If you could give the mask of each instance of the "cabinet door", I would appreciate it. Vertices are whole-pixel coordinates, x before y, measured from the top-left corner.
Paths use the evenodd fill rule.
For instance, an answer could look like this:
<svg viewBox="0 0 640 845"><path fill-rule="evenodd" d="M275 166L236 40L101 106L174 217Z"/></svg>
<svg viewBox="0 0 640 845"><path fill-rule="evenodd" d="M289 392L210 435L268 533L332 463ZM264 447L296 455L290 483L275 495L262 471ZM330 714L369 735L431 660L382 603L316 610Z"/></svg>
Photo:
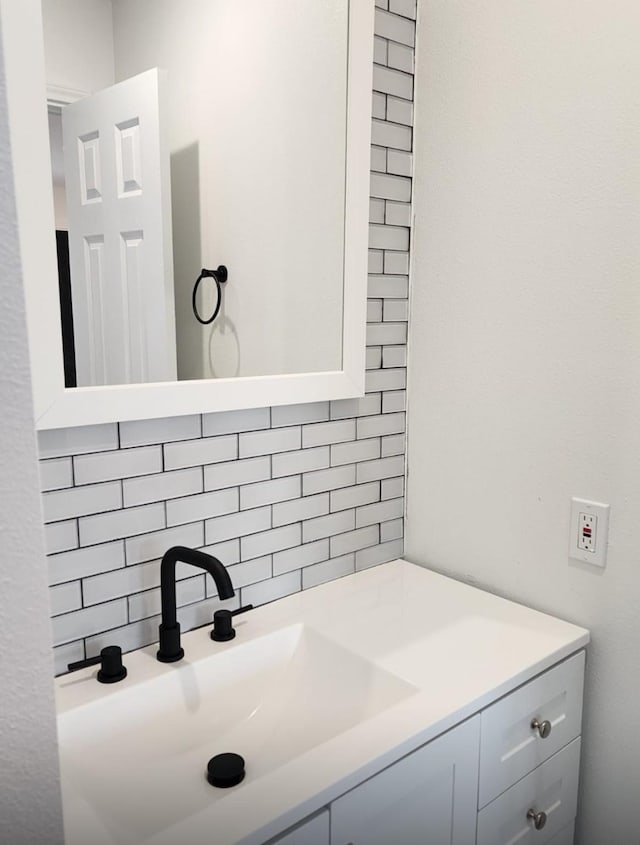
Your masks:
<svg viewBox="0 0 640 845"><path fill-rule="evenodd" d="M268 845L329 845L329 812L324 810L312 818L302 822L284 834L269 842Z"/></svg>
<svg viewBox="0 0 640 845"><path fill-rule="evenodd" d="M456 845L472 845L475 841L479 744L479 717L474 717L414 752L338 799L331 806L331 845Z"/></svg>

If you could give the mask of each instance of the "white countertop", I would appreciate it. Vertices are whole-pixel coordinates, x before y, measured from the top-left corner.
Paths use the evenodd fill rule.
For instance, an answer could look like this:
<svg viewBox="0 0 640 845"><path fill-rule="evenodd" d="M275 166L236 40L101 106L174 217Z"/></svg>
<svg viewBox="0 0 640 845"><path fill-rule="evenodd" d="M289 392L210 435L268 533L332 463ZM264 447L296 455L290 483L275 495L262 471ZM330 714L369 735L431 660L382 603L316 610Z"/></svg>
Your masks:
<svg viewBox="0 0 640 845"><path fill-rule="evenodd" d="M468 717L588 643L590 634L584 629L495 596L399 559L258 608L233 620L238 634L230 643L213 643L209 636L210 626L183 635L184 661L164 665L155 660L156 646L125 655L128 678L110 687L94 682L95 668L60 677L56 681L58 711L61 727L61 761L66 833L69 845L86 845L87 829L91 824L93 845L124 842L79 794L65 764L65 740L77 715L94 702L109 701L113 714L118 712L118 697L133 687L189 667L216 653L226 653L231 661L235 649L277 630L300 623L416 688L411 694L381 712L258 777L252 777L247 760L247 778L238 786L223 792L223 798L145 840L148 844L259 845L393 762ZM213 791L200 772L194 788L209 796ZM170 796L157 795L157 801L165 806ZM171 760L166 761L170 783Z"/></svg>

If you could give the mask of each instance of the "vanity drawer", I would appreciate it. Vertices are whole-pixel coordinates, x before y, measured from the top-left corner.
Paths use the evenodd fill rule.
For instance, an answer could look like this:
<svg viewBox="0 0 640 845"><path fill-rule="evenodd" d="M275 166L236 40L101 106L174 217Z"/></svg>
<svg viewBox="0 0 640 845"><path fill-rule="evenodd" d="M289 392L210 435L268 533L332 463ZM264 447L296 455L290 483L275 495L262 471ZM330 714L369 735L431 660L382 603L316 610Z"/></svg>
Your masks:
<svg viewBox="0 0 640 845"><path fill-rule="evenodd" d="M519 845L553 845L564 842L565 828L570 827L576 815L580 748L580 737L572 742L496 799L478 814L477 845L506 845L517 841ZM536 829L533 819L526 816L530 812L547 814L541 829Z"/></svg>
<svg viewBox="0 0 640 845"><path fill-rule="evenodd" d="M575 823L573 822L566 827L550 840L549 845L574 845Z"/></svg>
<svg viewBox="0 0 640 845"><path fill-rule="evenodd" d="M478 806L483 807L579 735L581 728L585 655L582 651L531 681L483 711L481 721L480 776ZM532 720L550 723L550 732L543 738L540 730L532 726Z"/></svg>

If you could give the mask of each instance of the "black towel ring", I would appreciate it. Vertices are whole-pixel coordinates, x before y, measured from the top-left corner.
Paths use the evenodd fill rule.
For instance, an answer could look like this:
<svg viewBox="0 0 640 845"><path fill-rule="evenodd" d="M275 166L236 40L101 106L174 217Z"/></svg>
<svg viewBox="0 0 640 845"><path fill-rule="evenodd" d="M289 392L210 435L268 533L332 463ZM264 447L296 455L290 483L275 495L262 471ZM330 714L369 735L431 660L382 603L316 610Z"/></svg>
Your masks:
<svg viewBox="0 0 640 845"><path fill-rule="evenodd" d="M228 272L226 266L220 264L216 270L210 270L203 268L195 283L192 295L192 304L193 312L196 318L201 324L206 325L212 323L218 314L221 306L222 298L222 292L221 285L227 281L228 277ZM198 312L196 302L196 297L199 285L203 279L208 277L212 278L216 281L217 295L217 301L215 309L212 315L209 319L203 319Z"/></svg>

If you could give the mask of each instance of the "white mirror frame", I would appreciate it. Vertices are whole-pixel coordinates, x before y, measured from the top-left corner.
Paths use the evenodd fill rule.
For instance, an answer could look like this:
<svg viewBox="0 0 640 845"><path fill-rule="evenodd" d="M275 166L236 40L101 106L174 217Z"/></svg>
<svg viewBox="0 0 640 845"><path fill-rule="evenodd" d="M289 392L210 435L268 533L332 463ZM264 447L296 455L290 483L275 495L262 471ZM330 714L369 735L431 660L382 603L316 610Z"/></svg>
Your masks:
<svg viewBox="0 0 640 845"><path fill-rule="evenodd" d="M64 383L53 200L44 187L51 184L41 6L40 0L0 0L0 9L15 190L33 385L35 425L39 430L107 422L320 401L361 396L364 391L372 81L374 0L350 0L349 8L343 328L343 369L330 372L65 389Z"/></svg>

